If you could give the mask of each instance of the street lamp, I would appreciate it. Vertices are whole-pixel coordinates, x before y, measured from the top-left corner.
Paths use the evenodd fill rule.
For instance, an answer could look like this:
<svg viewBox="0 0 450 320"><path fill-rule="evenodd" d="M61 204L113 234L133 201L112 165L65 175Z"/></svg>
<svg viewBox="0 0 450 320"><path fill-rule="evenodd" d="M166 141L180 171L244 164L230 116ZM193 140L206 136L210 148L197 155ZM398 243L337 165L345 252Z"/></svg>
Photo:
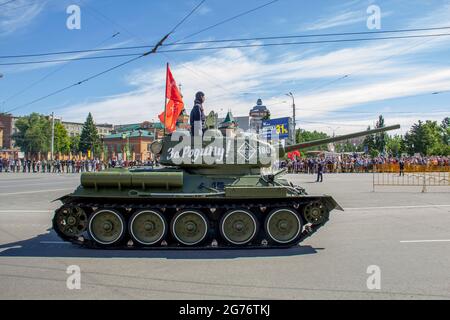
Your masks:
<svg viewBox="0 0 450 320"><path fill-rule="evenodd" d="M342 127L335 127L327 126L327 128L331 129L333 133L333 138L336 136L335 133L337 130L341 128Z"/></svg>
<svg viewBox="0 0 450 320"><path fill-rule="evenodd" d="M293 116L293 133L294 131L293 138L293 143L296 144L296 111L295 98L292 92L289 92L289 93L285 95L292 98Z"/></svg>

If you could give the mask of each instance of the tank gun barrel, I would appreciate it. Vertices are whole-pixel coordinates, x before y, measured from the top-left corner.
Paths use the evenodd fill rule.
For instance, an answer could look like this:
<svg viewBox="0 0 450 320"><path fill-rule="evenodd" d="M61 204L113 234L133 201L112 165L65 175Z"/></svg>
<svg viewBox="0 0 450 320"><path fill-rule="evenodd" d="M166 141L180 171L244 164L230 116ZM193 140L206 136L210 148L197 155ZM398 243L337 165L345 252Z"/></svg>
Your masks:
<svg viewBox="0 0 450 320"><path fill-rule="evenodd" d="M326 144L335 142L342 141L374 134L376 134L388 131L400 129L400 124L391 126L380 128L354 133L330 138L311 141L301 143L293 145L287 146L283 149L280 155L297 150Z"/></svg>

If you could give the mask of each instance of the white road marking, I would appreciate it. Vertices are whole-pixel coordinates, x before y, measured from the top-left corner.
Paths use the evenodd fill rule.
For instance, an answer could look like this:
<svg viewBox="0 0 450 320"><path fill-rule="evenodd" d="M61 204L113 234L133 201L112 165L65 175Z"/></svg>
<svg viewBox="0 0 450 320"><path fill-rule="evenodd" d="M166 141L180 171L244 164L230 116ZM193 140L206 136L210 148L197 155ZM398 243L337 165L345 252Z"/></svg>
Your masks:
<svg viewBox="0 0 450 320"><path fill-rule="evenodd" d="M13 249L19 249L23 247L21 246L15 246L11 247L3 248L0 249L0 253L2 253L8 250Z"/></svg>
<svg viewBox="0 0 450 320"><path fill-rule="evenodd" d="M59 182L54 182L52 181L48 183L36 183L38 184L30 183L24 184L19 186L15 185L14 187L18 188L19 187L34 187L45 186L50 187L56 185L67 185L67 182L63 181ZM6 185L0 186L0 189L10 189L11 187L10 182Z"/></svg>
<svg viewBox="0 0 450 320"><path fill-rule="evenodd" d="M68 245L72 243L61 241L41 241L40 244L61 244Z"/></svg>
<svg viewBox="0 0 450 320"><path fill-rule="evenodd" d="M11 209L13 210L0 210L0 214L9 213L43 213L50 213L54 211L52 210L21 210L17 210Z"/></svg>
<svg viewBox="0 0 450 320"><path fill-rule="evenodd" d="M412 240L404 241L400 241L400 243L425 243L442 242L450 242L450 239L444 239L442 240Z"/></svg>
<svg viewBox="0 0 450 320"><path fill-rule="evenodd" d="M351 208L345 208L343 209L347 211L366 210L374 210L393 209L405 209L424 208L441 208L450 207L450 205L419 205L415 206L400 206L380 207L371 207Z"/></svg>
<svg viewBox="0 0 450 320"><path fill-rule="evenodd" d="M0 197L5 196L17 195L28 194L44 193L49 192L53 192L66 191L70 190L72 191L75 189L71 188L66 188L62 189L45 190L33 191L20 192L12 193L0 193Z"/></svg>

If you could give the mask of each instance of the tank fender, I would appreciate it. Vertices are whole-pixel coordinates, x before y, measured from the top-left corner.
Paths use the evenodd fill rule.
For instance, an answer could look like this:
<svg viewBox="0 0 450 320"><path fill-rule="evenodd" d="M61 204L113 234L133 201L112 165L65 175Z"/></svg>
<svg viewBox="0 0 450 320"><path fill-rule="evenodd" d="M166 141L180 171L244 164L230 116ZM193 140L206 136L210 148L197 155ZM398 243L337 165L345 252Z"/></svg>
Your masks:
<svg viewBox="0 0 450 320"><path fill-rule="evenodd" d="M344 210L334 199L334 198L328 195L325 195L322 200L323 200L324 204L325 204L329 211L335 210L344 211Z"/></svg>
<svg viewBox="0 0 450 320"><path fill-rule="evenodd" d="M54 202L61 201L62 203L66 203L67 201L71 196L70 194L68 195L66 195L62 197L56 199L52 201L52 203Z"/></svg>

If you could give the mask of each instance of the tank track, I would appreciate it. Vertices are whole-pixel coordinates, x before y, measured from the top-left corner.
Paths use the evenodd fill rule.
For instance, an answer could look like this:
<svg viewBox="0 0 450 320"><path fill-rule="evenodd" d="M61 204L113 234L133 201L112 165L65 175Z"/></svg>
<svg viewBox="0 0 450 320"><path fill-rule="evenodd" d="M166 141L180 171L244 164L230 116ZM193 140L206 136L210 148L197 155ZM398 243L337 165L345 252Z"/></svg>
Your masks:
<svg viewBox="0 0 450 320"><path fill-rule="evenodd" d="M208 210L213 208L224 211L241 208L245 208L254 212L259 211L261 218L265 215L261 210L262 207L266 208L266 214L274 209L283 208L291 208L298 212L303 225L303 228L297 240L293 243L287 245L281 244L272 244L268 240L264 245L263 242L269 238L265 233L264 226L264 220L259 222L260 228L258 238L259 242L252 241L252 243L244 245L232 245L221 239L221 234L210 235L209 238L216 241L217 245L212 245L212 241L206 242L201 245L187 246L174 242L166 245L154 246L149 246L129 245L131 238L128 233L125 239L120 245L116 245L108 246L100 245L88 237L83 236L79 237L70 237L61 232L57 226L56 219L56 213L53 219L53 228L57 234L62 240L84 248L92 249L111 250L206 250L235 249L239 250L246 249L263 249L290 248L298 245L305 240L313 235L329 221L329 213L320 224L312 224L307 222L303 213L303 208L310 203L315 202L310 199L301 201L277 201L257 202L222 203L216 204L206 203L165 203L161 202L157 203L137 203L89 202L79 199L66 199L63 207L59 208L56 212L66 207L79 207L86 211L93 213L93 208L98 208L114 210L120 210L128 223L132 214L138 210L161 210L162 207L166 210L178 210L187 209ZM217 226L214 226L213 230L218 230Z"/></svg>

